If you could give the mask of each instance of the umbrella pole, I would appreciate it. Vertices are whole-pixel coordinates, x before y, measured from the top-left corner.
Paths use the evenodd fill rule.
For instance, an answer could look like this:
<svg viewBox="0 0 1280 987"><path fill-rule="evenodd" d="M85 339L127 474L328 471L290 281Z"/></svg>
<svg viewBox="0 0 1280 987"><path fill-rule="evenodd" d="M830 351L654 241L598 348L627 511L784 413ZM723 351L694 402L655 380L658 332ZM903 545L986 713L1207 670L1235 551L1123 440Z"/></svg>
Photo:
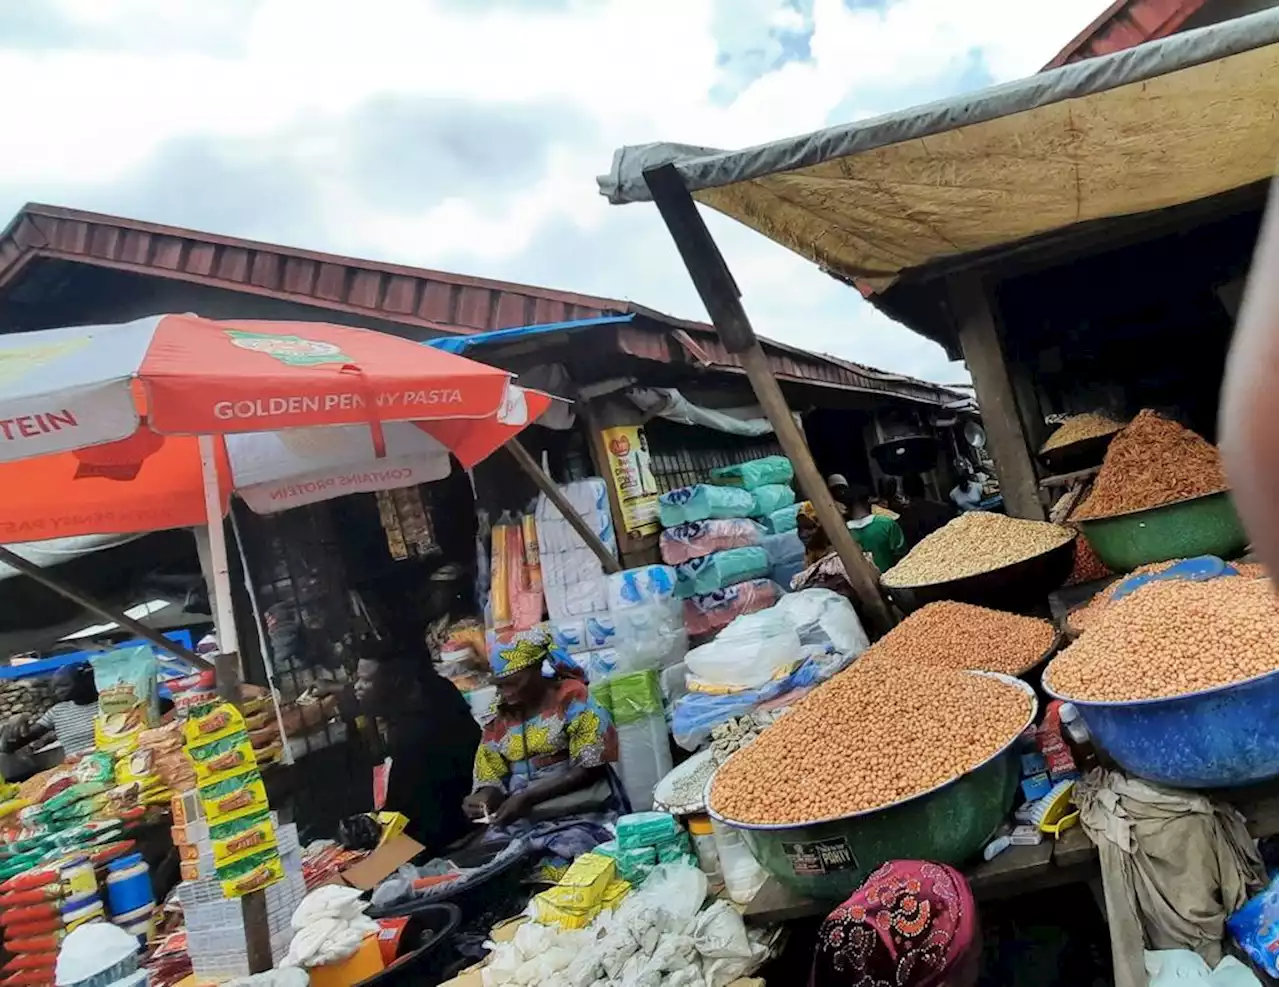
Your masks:
<svg viewBox="0 0 1280 987"><path fill-rule="evenodd" d="M26 576L43 585L55 593L75 603L105 620L113 622L157 647L199 668L206 669L213 667L208 661L152 629L106 605L101 603L4 546L0 546L0 561Z"/></svg>
<svg viewBox="0 0 1280 987"><path fill-rule="evenodd" d="M213 604L216 634L220 653L218 660L218 687L225 700L237 702L240 675L237 634L232 600L227 547L216 461L216 437L201 434L198 439L201 460L214 597ZM254 891L242 897L241 902L248 967L251 975L270 971L274 965L271 948L267 905L264 891Z"/></svg>
<svg viewBox="0 0 1280 987"><path fill-rule="evenodd" d="M511 438L503 445L524 472L529 475L541 492L545 494L575 531L599 559L607 574L622 571L617 559L596 533L586 523L570 503L564 494L517 439Z"/></svg>

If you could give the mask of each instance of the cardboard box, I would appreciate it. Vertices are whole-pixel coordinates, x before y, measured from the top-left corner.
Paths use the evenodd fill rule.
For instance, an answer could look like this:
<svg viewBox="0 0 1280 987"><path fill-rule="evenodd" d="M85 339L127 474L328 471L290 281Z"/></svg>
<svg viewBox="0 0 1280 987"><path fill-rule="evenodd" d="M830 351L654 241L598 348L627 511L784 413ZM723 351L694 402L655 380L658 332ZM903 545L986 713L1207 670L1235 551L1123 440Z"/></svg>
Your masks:
<svg viewBox="0 0 1280 987"><path fill-rule="evenodd" d="M373 851L363 860L347 868L328 883L339 883L364 891L372 890L383 880L425 850L424 846L406 835L400 834L388 840Z"/></svg>

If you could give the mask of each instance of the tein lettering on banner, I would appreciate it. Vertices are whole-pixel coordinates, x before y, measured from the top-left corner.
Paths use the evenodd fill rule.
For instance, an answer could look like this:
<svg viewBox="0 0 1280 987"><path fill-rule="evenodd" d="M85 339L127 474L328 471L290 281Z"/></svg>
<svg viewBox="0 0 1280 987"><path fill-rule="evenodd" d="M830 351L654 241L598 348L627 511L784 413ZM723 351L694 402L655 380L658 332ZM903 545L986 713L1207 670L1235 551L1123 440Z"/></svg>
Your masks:
<svg viewBox="0 0 1280 987"><path fill-rule="evenodd" d="M359 392L322 395L301 395L215 402L213 406L214 417L220 420L245 419L364 409L367 405L364 398ZM375 399L375 405L381 408L461 405L463 399L461 390L454 388L442 388L379 393Z"/></svg>
<svg viewBox="0 0 1280 987"><path fill-rule="evenodd" d="M7 419L0 419L0 433L5 441L13 441L61 431L66 428L76 428L79 424L75 414L69 409L19 416Z"/></svg>

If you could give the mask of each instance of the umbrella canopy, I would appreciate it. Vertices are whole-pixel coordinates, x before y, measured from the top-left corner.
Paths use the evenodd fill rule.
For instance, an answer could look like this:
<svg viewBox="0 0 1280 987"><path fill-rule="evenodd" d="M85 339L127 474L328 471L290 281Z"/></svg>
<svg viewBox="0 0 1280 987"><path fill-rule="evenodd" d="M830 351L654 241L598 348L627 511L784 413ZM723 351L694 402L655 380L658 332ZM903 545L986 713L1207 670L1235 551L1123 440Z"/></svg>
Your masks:
<svg viewBox="0 0 1280 987"><path fill-rule="evenodd" d="M207 518L198 435L215 435L222 510L234 487L256 511L279 510L348 493L428 482L448 474L450 452L470 468L531 423L551 404L549 396L515 386L507 372L387 334L319 323L216 322L192 316L160 316L122 325L74 327L0 337L0 543L80 535L136 532L204 524Z"/></svg>

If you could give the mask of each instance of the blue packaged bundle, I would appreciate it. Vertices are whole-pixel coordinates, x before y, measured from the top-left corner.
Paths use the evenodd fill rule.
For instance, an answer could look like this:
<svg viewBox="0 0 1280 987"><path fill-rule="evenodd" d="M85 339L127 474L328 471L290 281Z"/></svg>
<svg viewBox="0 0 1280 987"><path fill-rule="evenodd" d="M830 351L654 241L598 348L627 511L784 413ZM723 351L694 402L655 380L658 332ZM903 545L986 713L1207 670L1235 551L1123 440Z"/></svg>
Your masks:
<svg viewBox="0 0 1280 987"><path fill-rule="evenodd" d="M790 592L792 580L806 569L803 558L799 558L776 564L770 569L769 578L785 591Z"/></svg>
<svg viewBox="0 0 1280 987"><path fill-rule="evenodd" d="M699 484L669 491L659 498L659 515L662 526L668 528L685 522L702 520L710 518L731 518L752 516L756 508L756 498L752 492L738 488Z"/></svg>
<svg viewBox="0 0 1280 987"><path fill-rule="evenodd" d="M789 530L780 533L764 535L760 541L761 546L768 552L771 563L775 566L793 562L799 560L803 560L805 552L804 546L795 530Z"/></svg>
<svg viewBox="0 0 1280 987"><path fill-rule="evenodd" d="M796 530L796 517L799 511L800 505L792 503L758 519L764 528L767 534L778 534Z"/></svg>
<svg viewBox="0 0 1280 987"><path fill-rule="evenodd" d="M781 484L772 484L759 487L752 491L755 501L753 516L765 516L796 502L795 492L789 485Z"/></svg>
<svg viewBox="0 0 1280 987"><path fill-rule="evenodd" d="M789 484L795 474L792 465L785 456L773 455L730 466L716 468L711 471L712 482L719 485L737 486L749 490L772 484Z"/></svg>
<svg viewBox="0 0 1280 987"><path fill-rule="evenodd" d="M1280 876L1273 876L1268 886L1251 898L1236 912L1228 918L1226 925L1233 938L1250 959L1274 979L1280 977L1280 963L1278 959L1278 943L1280 936Z"/></svg>
<svg viewBox="0 0 1280 987"><path fill-rule="evenodd" d="M767 551L761 546L750 546L719 551L707 556L696 558L676 566L676 593L679 598L686 599L765 575L769 572L770 563Z"/></svg>

